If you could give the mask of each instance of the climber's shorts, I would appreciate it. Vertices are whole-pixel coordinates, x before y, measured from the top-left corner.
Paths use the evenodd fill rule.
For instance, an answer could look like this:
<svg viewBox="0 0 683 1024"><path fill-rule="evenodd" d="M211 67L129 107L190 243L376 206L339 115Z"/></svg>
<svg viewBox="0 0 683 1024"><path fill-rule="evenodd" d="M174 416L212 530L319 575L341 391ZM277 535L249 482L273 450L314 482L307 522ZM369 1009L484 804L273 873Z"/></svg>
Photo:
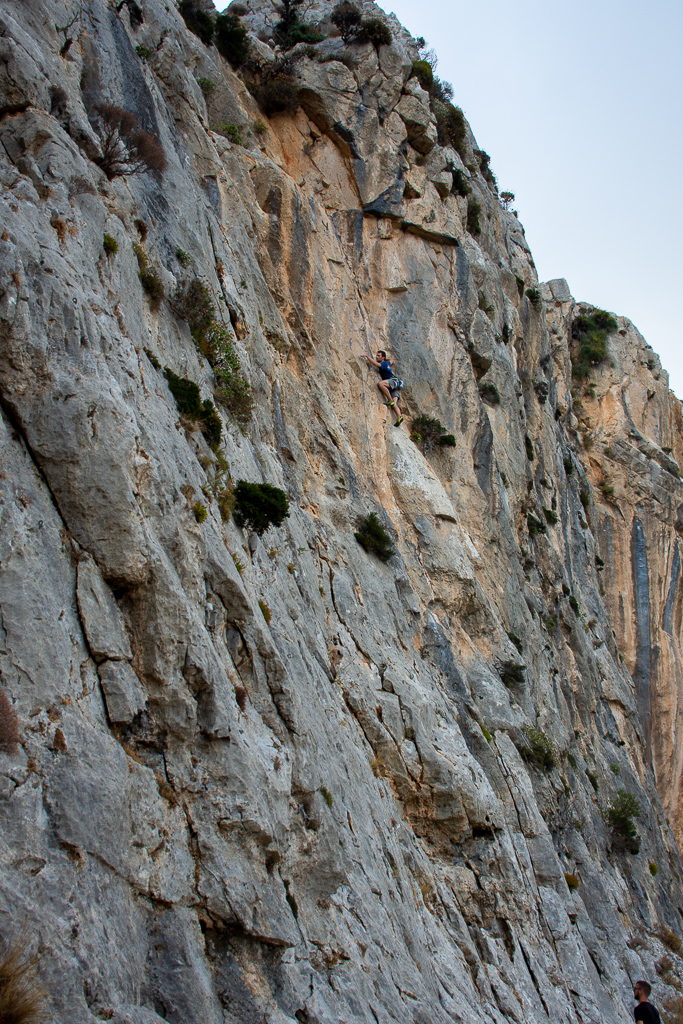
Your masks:
<svg viewBox="0 0 683 1024"><path fill-rule="evenodd" d="M391 377L385 381L386 384L391 391L403 389L404 385L403 381L395 377Z"/></svg>

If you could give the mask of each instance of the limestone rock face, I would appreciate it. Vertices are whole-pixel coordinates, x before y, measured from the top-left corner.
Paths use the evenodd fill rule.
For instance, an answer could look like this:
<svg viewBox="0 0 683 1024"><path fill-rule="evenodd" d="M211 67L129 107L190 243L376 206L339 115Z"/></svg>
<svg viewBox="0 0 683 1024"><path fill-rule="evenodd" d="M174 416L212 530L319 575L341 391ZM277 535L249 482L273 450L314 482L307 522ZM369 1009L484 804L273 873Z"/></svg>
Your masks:
<svg viewBox="0 0 683 1024"><path fill-rule="evenodd" d="M0 723L0 934L9 938L25 921L40 950L54 1024L257 1024L347 1024L624 1021L636 977L656 978L655 1002L673 995L678 960L662 970L661 928L680 930L683 874L672 826L680 836L681 568L683 421L658 359L626 320L608 338L609 357L579 389L572 380L573 322L580 309L562 280L539 285L522 227L481 176L470 131L460 154L439 145L430 99L409 76L418 49L394 17L365 2L362 14L387 20L391 46L344 45L331 27L332 2L317 0L305 15L327 38L289 54L301 106L267 119L238 73L189 31L173 4L93 1L68 14L57 0L5 0L0 27L0 688L11 704ZM193 315L180 300L197 278L253 389L254 413L242 427L229 415ZM106 178L95 107L104 101L124 107L164 147L166 169ZM230 479L275 484L289 496L290 518L257 537L230 516ZM222 440L211 448L199 422L180 413L163 368L194 381L222 418ZM404 425L395 428L363 355L386 348L404 382ZM274 65L272 4L249 0L244 18L260 61ZM395 548L386 564L363 549L353 535L370 512L377 513ZM457 447L409 439L419 414L438 419ZM615 828L609 812L621 789L635 797L640 816ZM465 198L452 192L455 170L466 178L481 209L476 235Z"/></svg>

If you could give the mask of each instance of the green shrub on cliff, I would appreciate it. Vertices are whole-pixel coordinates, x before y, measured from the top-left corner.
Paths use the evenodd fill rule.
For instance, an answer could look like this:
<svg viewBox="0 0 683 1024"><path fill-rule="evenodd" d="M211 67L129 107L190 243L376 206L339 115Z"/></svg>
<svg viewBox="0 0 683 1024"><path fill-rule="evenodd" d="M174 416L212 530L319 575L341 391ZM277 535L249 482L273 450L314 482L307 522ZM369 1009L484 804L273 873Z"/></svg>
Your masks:
<svg viewBox="0 0 683 1024"><path fill-rule="evenodd" d="M467 231L473 235L479 235L481 232L481 227L479 219L479 215L481 214L481 205L477 200L471 199L468 201L467 214Z"/></svg>
<svg viewBox="0 0 683 1024"><path fill-rule="evenodd" d="M274 31L274 39L285 50L290 49L298 43L306 43L313 44L321 41L324 37L318 33L310 26L300 21L300 10L303 0L281 0L280 4L275 8L281 19L276 23Z"/></svg>
<svg viewBox="0 0 683 1024"><path fill-rule="evenodd" d="M188 29L199 38L207 46L211 45L214 33L214 23L212 18L205 12L192 0L181 0L178 9Z"/></svg>
<svg viewBox="0 0 683 1024"><path fill-rule="evenodd" d="M215 22L215 43L216 47L223 57L234 67L240 67L246 63L250 54L250 45L247 30L236 13L227 11L218 15Z"/></svg>
<svg viewBox="0 0 683 1024"><path fill-rule="evenodd" d="M410 436L411 440L425 451L435 447L456 447L456 441L454 435L446 433L439 419L429 417L421 413L413 419Z"/></svg>
<svg viewBox="0 0 683 1024"><path fill-rule="evenodd" d="M379 18L370 18L362 21L361 26L361 31L358 37L358 41L370 42L378 51L382 45L390 45L393 39L391 31L384 21Z"/></svg>
<svg viewBox="0 0 683 1024"><path fill-rule="evenodd" d="M197 279L179 285L173 303L174 312L188 323L192 336L199 351L206 357L213 369L217 386L214 398L228 410L243 428L249 421L253 410L252 386L243 373L227 329L218 322L215 309L208 286Z"/></svg>
<svg viewBox="0 0 683 1024"><path fill-rule="evenodd" d="M428 61L424 60L413 61L411 77L416 77L420 85L425 91L431 93L434 83L434 76L432 67Z"/></svg>
<svg viewBox="0 0 683 1024"><path fill-rule="evenodd" d="M179 411L183 415L200 422L202 432L211 446L215 448L220 443L222 428L222 424L213 404L209 399L202 401L200 395L200 389L196 383L186 378L181 377L168 367L164 367L164 374Z"/></svg>
<svg viewBox="0 0 683 1024"><path fill-rule="evenodd" d="M251 93L257 101L266 115L271 116L278 113L295 113L299 105L299 87L294 79L289 75L284 73L274 77L270 78L262 82L248 81L247 85Z"/></svg>
<svg viewBox="0 0 683 1024"><path fill-rule="evenodd" d="M451 172L453 181L451 189L452 194L459 195L465 197L471 194L471 189L466 179L464 173L455 167Z"/></svg>
<svg viewBox="0 0 683 1024"><path fill-rule="evenodd" d="M432 106L437 121L438 143L443 146L450 146L456 150L461 157L465 158L466 153L467 126L463 111L449 102L445 103L434 99Z"/></svg>
<svg viewBox="0 0 683 1024"><path fill-rule="evenodd" d="M519 752L525 760L547 771L552 771L557 765L557 752L554 744L546 733L535 727L525 727L523 731L523 739L519 746Z"/></svg>
<svg viewBox="0 0 683 1024"><path fill-rule="evenodd" d="M380 522L376 513L372 512L360 521L358 530L354 535L359 544L368 552L374 554L384 562L388 561L395 552L391 538Z"/></svg>
<svg viewBox="0 0 683 1024"><path fill-rule="evenodd" d="M348 0L342 0L342 2L338 3L333 10L331 17L331 21L339 31L341 37L345 45L349 45L361 31L361 26L362 16L359 8Z"/></svg>
<svg viewBox="0 0 683 1024"><path fill-rule="evenodd" d="M585 380L589 375L592 368L605 361L607 357L607 341L609 334L617 329L618 323L607 311L596 309L591 313L582 314L573 321L572 328L573 349L572 354L572 373L576 380Z"/></svg>
<svg viewBox="0 0 683 1024"><path fill-rule="evenodd" d="M636 797L629 793L624 789L620 789L605 812L605 817L612 830L613 834L624 843L631 853L638 854L640 847L640 839L636 830L634 818L639 818L641 814L640 805Z"/></svg>
<svg viewBox="0 0 683 1024"><path fill-rule="evenodd" d="M247 527L260 536L271 526L279 527L290 514L287 494L281 489L266 483L251 483L240 479L233 491L234 501L233 515L238 526Z"/></svg>

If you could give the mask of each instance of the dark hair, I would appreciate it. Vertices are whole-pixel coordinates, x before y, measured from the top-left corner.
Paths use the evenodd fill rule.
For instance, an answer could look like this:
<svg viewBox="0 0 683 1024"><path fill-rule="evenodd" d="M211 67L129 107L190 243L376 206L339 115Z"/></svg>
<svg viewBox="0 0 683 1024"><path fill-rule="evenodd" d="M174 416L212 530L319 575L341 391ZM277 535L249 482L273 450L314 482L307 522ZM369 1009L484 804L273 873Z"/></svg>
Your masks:
<svg viewBox="0 0 683 1024"><path fill-rule="evenodd" d="M386 352L383 350L377 350L377 353L383 357L385 360L386 358Z"/></svg>
<svg viewBox="0 0 683 1024"><path fill-rule="evenodd" d="M640 980L635 983L634 989L639 989L643 991L646 997L648 997L651 991L651 986L648 982L643 980Z"/></svg>

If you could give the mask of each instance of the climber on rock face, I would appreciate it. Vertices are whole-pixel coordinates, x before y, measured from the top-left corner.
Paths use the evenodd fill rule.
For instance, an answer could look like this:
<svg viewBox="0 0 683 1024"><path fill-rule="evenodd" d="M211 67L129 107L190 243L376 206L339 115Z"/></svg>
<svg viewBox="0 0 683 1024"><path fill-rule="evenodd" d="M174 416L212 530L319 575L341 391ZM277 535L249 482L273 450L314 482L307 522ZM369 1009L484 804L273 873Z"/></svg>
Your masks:
<svg viewBox="0 0 683 1024"><path fill-rule="evenodd" d="M399 426L404 420L399 408L399 392L404 383L394 375L391 365L384 350L377 350L375 358L365 354L361 356L380 370L381 379L378 383L379 390L387 400L385 404L394 410L397 419L394 425Z"/></svg>

